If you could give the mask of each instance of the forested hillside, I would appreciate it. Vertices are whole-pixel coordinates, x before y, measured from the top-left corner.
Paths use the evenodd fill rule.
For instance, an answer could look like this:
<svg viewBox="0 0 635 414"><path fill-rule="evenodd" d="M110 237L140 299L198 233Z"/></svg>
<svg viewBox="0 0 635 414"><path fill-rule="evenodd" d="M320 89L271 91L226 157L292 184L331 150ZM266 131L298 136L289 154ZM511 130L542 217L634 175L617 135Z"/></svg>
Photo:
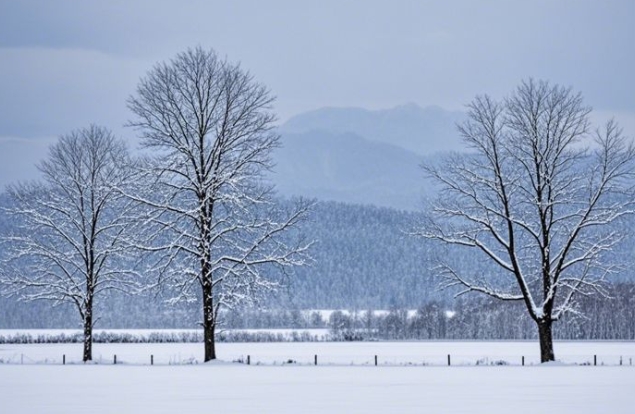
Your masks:
<svg viewBox="0 0 635 414"><path fill-rule="evenodd" d="M418 214L371 206L354 205L332 202L319 202L315 206L308 221L303 224L302 231L308 239L315 241L311 252L314 262L311 266L296 269L295 274L289 276L287 288L263 302L264 307L309 309L326 308L361 308L415 307L432 299L438 300L449 295L436 291L436 282L429 271L431 250L426 242L408 235L418 218ZM169 307L158 292L149 291L144 295L126 298L119 293L97 299L101 326L148 326L157 327L194 326L197 312L188 303ZM73 326L73 321L67 321L65 307L60 306L49 312L49 303L16 303L11 299L0 299L1 327ZM3 217L2 227L7 229L8 217ZM153 275L146 275L148 284L153 283Z"/></svg>
<svg viewBox="0 0 635 414"><path fill-rule="evenodd" d="M474 308L467 304L478 296L466 296L460 304L454 301L450 292L437 289L439 280L433 270L435 257L449 254L438 245L407 234L421 218L422 214L364 205L355 205L332 202L319 202L315 206L309 220L303 224L302 230L306 237L316 241L311 251L315 262L310 266L297 269L294 275L290 275L288 288L269 298L262 304L264 308L275 310L314 309L418 309L434 303L441 315L446 310L459 309L456 321L462 321L460 330L468 337L493 336L497 328L485 329L483 324L477 323L485 318L502 318L510 313L509 308L497 306L486 306L477 300ZM167 304L163 296L155 290L149 290L142 295L130 296L119 293L97 298L97 313L100 317L95 327L101 328L189 328L196 327L200 317L196 303ZM0 328L75 328L79 326L76 314L63 306L52 308L48 302L19 303L10 298L0 298ZM610 300L597 301L585 300L586 306L593 312L590 317L598 327L603 325L599 321L620 309ZM487 269L487 262L482 262L464 253L451 258L454 262L474 271ZM629 257L630 243L625 243L622 250L616 252L615 259L620 260ZM632 280L632 272L626 267L619 280ZM0 225L6 230L10 219L0 214ZM414 337L421 334L395 331L397 336ZM575 321L578 331L584 331L585 319ZM148 274L146 283L154 282L155 275ZM278 323L272 320L271 325L279 327ZM619 302L628 300L629 294ZM621 291L628 290L622 286Z"/></svg>
<svg viewBox="0 0 635 414"><path fill-rule="evenodd" d="M414 307L433 298L438 299L441 294L435 288L436 282L430 272L432 249L428 242L413 237L406 233L413 230L418 219L418 214L371 206L353 205L331 202L321 202L315 207L311 222L306 225L306 232L317 242L312 254L316 262L312 267L299 268L288 296L295 307L303 308L339 308L378 309L392 306L405 307Z"/></svg>

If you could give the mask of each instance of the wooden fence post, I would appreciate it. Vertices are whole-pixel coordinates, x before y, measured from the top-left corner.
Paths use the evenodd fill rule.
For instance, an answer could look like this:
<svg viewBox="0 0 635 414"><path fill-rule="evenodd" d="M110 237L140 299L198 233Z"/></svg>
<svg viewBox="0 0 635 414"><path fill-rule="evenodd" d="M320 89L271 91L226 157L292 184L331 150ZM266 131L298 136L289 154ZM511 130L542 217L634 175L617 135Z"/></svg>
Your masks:
<svg viewBox="0 0 635 414"><path fill-rule="evenodd" d="M597 355L594 355L594 366L598 365L597 364Z"/></svg>
<svg viewBox="0 0 635 414"><path fill-rule="evenodd" d="M250 355L247 355L247 365L250 365Z"/></svg>
<svg viewBox="0 0 635 414"><path fill-rule="evenodd" d="M522 366L526 365L525 364L525 358L526 357L522 356Z"/></svg>
<svg viewBox="0 0 635 414"><path fill-rule="evenodd" d="M376 354L374 357L375 366L379 365L378 364L378 358Z"/></svg>
<svg viewBox="0 0 635 414"><path fill-rule="evenodd" d="M151 365L153 365L154 359L152 353L151 356Z"/></svg>
<svg viewBox="0 0 635 414"><path fill-rule="evenodd" d="M317 367L318 361L317 353L314 357L314 365L316 365Z"/></svg>
<svg viewBox="0 0 635 414"><path fill-rule="evenodd" d="M63 354L63 365L65 365L65 363L66 357L65 359L65 354Z"/></svg>
<svg viewBox="0 0 635 414"><path fill-rule="evenodd" d="M448 367L449 366L451 366L451 357L449 353L447 356Z"/></svg>
<svg viewBox="0 0 635 414"><path fill-rule="evenodd" d="M117 357L115 353L114 358L114 363L116 366L117 362Z"/></svg>

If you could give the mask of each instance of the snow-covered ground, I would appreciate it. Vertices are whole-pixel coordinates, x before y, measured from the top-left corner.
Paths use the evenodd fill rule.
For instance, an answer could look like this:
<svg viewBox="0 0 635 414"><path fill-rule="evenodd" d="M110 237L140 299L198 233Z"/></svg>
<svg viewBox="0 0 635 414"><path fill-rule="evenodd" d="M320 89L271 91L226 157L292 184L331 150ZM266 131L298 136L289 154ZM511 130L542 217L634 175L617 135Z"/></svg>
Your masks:
<svg viewBox="0 0 635 414"><path fill-rule="evenodd" d="M378 365L447 365L447 355L451 356L451 365L492 365L502 361L510 365L521 365L524 356L526 365L537 364L539 360L539 347L537 341L501 341L497 342L477 341L461 341L380 342L329 342L281 343L217 343L217 354L220 359L228 362L245 359L248 355L252 364L279 365L292 361L297 365L312 365L317 354L319 365L374 365L374 356L378 355ZM112 364L116 354L118 363L142 365L150 364L152 354L154 365L166 365L200 363L203 358L203 343L151 343L129 344L94 344L93 355L95 362L102 364ZM620 358L623 365L635 364L635 342L603 341L564 341L555 343L556 358L565 364L593 364L596 355L598 365L620 365ZM61 364L65 354L67 364L81 362L82 343L69 344L0 344L0 362L7 364Z"/></svg>
<svg viewBox="0 0 635 414"><path fill-rule="evenodd" d="M556 355L563 362L543 365L537 364L538 344L534 342L428 342L219 343L216 350L222 361L202 365L202 344L94 344L95 364L81 364L81 344L46 344L0 345L0 412L5 413L173 413L177 412L286 413L467 413L478 414L554 412L559 414L576 413L632 413L635 409L635 360L635 342L556 342ZM597 355L598 366L573 365L593 362L593 355ZM246 359L248 354L252 365L229 362ZM452 356L452 367L447 366L447 354ZM510 366L496 366L497 361L506 361ZM523 355L528 366L519 366ZM314 366L314 355L318 355L318 366ZM150 355L154 356L154 366L150 366ZM66 355L66 365L62 365L62 355ZM373 366L377 354L379 367ZM118 364L112 365L116 353Z"/></svg>
<svg viewBox="0 0 635 414"><path fill-rule="evenodd" d="M630 366L592 367L586 366L418 367L330 366L247 366L242 364L215 363L188 366L92 365L0 365L0 400L2 413L95 413L184 413L203 412L226 413L365 413L448 413L494 414L501 413L555 413L559 414L604 413L632 413L635 406L635 368Z"/></svg>

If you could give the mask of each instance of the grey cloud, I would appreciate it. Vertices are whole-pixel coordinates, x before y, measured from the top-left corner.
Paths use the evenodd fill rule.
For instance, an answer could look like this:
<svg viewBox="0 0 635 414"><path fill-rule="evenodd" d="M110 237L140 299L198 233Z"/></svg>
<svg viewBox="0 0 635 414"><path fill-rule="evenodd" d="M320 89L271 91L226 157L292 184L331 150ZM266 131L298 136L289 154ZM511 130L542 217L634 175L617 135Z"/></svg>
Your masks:
<svg viewBox="0 0 635 414"><path fill-rule="evenodd" d="M372 109L386 108L408 102L459 109L480 92L499 97L509 92L522 79L531 76L571 86L583 93L587 102L603 113L616 113L618 119L635 119L635 55L633 51L635 2L628 0L541 0L520 2L503 0L409 1L239 1L115 0L98 2L63 0L0 1L0 136L34 137L58 135L93 122L112 128L120 135L132 136L135 132L121 128L129 116L125 103L139 79L155 62L162 61L191 46L211 47L247 68L277 96L276 108L282 121L299 112L326 106L354 106Z"/></svg>

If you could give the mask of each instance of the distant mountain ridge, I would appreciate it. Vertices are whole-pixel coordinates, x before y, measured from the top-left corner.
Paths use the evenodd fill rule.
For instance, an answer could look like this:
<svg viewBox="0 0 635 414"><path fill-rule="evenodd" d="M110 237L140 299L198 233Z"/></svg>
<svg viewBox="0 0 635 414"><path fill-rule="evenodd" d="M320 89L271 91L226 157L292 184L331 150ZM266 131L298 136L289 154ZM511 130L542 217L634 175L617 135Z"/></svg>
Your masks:
<svg viewBox="0 0 635 414"><path fill-rule="evenodd" d="M372 141L352 133L331 133L320 131L312 131L298 134L288 133L282 136L283 146L275 152L274 159L277 165L272 177L281 193L287 195L301 195L320 199L362 204L369 204L406 210L416 210L420 206L425 184L420 166L424 157L393 145Z"/></svg>
<svg viewBox="0 0 635 414"><path fill-rule="evenodd" d="M322 131L332 133L353 133L368 139L398 146L421 155L429 155L435 152L457 150L461 149L461 140L455 125L465 119L465 113L458 111L448 111L436 106L431 106L424 108L412 103L388 109L380 110L370 110L359 108L335 108L331 107L323 108L296 115L283 124L280 129L282 133L298 133L312 131Z"/></svg>
<svg viewBox="0 0 635 414"><path fill-rule="evenodd" d="M319 199L361 204L369 204L406 210L419 210L422 200L430 190L430 184L426 182L420 166L424 160L438 156L439 152L460 149L456 125L465 115L460 112L446 111L437 107L421 108L413 103L389 109L374 111L358 108L324 108L295 116L280 127L282 147L274 153L275 169L272 178L281 194L309 196Z"/></svg>

